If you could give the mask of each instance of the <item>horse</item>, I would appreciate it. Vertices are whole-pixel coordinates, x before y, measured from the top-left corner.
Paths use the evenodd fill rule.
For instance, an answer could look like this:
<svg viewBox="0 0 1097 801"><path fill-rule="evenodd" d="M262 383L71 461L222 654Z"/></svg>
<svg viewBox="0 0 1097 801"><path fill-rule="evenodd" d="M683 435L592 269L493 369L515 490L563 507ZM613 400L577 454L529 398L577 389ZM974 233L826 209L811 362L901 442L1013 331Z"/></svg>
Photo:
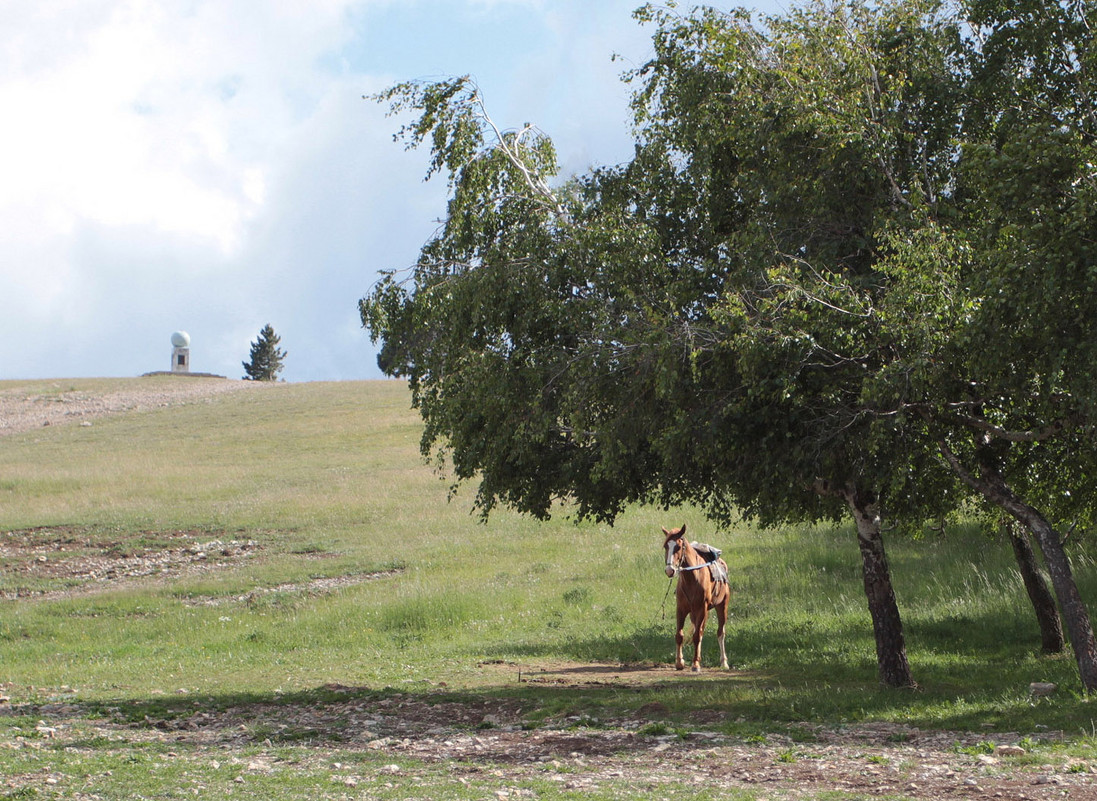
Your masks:
<svg viewBox="0 0 1097 801"><path fill-rule="evenodd" d="M674 530L661 529L665 536L664 548L666 555L665 572L668 577L678 576L676 591L677 611L675 668L680 671L686 667L683 657L684 623L687 615L691 618L693 626L693 651L692 672L701 673L701 642L709 611L715 608L718 622L717 635L720 653L720 665L724 670L729 668L725 647L725 631L730 595L729 583L714 580L709 567L711 561L706 561L694 546L685 538L686 529L684 525ZM726 562L718 557L714 560L723 570L723 576L728 575Z"/></svg>

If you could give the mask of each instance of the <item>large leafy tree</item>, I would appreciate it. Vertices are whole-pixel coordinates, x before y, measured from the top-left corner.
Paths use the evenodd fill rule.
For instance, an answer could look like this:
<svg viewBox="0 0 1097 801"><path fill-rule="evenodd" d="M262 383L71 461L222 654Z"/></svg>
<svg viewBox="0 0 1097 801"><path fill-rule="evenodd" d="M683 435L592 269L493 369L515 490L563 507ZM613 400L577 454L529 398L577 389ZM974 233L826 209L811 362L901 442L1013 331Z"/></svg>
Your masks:
<svg viewBox="0 0 1097 801"><path fill-rule="evenodd" d="M890 686L913 684L880 532L882 514L914 520L957 503L956 476L970 484L991 475L975 439L1001 423L972 400L971 386L996 386L992 365L969 354L995 325L984 287L997 269L974 209L995 194L976 190L995 170L969 170L964 128L989 131L1005 98L984 62L985 40L964 41L962 20L942 15L936 3L912 0L881 5L815 3L756 25L746 13L701 10L685 18L647 8L639 16L656 25L654 59L635 73L637 148L632 162L553 186L556 163L548 139L534 128L502 132L489 120L474 85L466 80L396 86L382 98L419 116L402 132L411 147L430 142L432 172L444 172L452 188L446 223L409 275L389 274L361 304L363 321L383 344L379 363L389 374L407 376L426 423L423 450L449 454L457 480L480 479L477 503L486 515L497 502L545 517L559 498L572 499L579 513L609 520L631 501L698 502L718 521L740 510L768 524L851 514L856 523L881 679ZM1066 448L1061 439L1045 441L1040 455L1009 456L1001 468L1026 491L1048 491Z"/></svg>
<svg viewBox="0 0 1097 801"><path fill-rule="evenodd" d="M882 680L891 685L913 684L880 532L881 505L921 507L944 494L909 480L913 455L892 422L864 413L864 381L888 355L874 340L875 259L890 220L910 218L903 193L926 193L936 179L923 168L948 135L949 116L936 116L931 143L890 138L886 130L919 120L949 77L940 64L953 34L924 8L895 6L877 15L858 5L836 8L817 5L758 29L744 16L708 12L682 19L649 11L642 15L658 24L655 59L637 73L638 150L632 164L600 171L553 191L546 188L556 169L547 140L532 130L501 133L489 122L475 88L465 81L394 87L385 98L420 114L403 132L413 146L430 139L433 170L448 170L453 192L444 229L424 249L409 283L392 274L362 304L363 320L384 342L380 359L387 372L407 376L426 423L424 450L440 446L451 456L457 479L480 478L478 502L485 512L498 502L544 516L558 497L575 500L579 514L611 519L629 502L698 502L724 521L738 508L768 524L852 513L857 526Z"/></svg>
<svg viewBox="0 0 1097 801"><path fill-rule="evenodd" d="M931 376L921 409L946 460L968 485L1030 529L1043 552L1087 691L1097 689L1097 643L1054 520L1093 524L1097 445L1093 438L1097 398L1097 243L1093 221L1097 210L1097 58L1093 47L1097 12L1092 3L972 0L966 9L970 30L965 65L970 75L963 98L965 115L955 161L950 239L955 250L954 268L936 289L964 296L969 311L956 319L946 347L918 359L924 375Z"/></svg>

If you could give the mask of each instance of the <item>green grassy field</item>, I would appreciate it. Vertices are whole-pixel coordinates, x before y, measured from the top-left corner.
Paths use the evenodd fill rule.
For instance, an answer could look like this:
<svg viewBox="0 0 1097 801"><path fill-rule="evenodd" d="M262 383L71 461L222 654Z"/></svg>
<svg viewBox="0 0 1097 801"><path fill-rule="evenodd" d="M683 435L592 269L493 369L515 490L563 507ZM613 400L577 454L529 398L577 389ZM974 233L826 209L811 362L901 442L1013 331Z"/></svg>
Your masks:
<svg viewBox="0 0 1097 801"><path fill-rule="evenodd" d="M243 708L321 708L350 700L507 709L528 729L569 720L593 726L620 719L645 719L662 731L703 728L740 738L873 723L975 733L984 738L1008 732L1084 758L1092 758L1097 726L1069 655L1045 657L1008 545L973 530L887 543L918 691L880 689L853 531L847 527L713 531L695 509L632 509L612 527L556 519L546 524L499 511L485 524L470 512L471 488L448 500L449 479L424 463L418 452L419 424L405 387L392 381L266 385L179 406L103 417L90 426L56 425L0 438L0 617L0 741L39 745L0 749L0 775L85 775L99 797L172 797L165 788L198 781L212 797L232 789L238 771L222 759L176 767L152 735L112 745L94 721L162 732L202 711L223 718ZM732 571L731 673L715 670L716 646L710 635L701 677L673 673L672 604L662 566L660 526L687 523L695 535L721 546ZM240 713L251 744L265 741L302 770L278 780L258 770L249 788L260 797L319 797L292 725L272 726ZM1084 598L1097 599L1097 572L1085 551L1072 553ZM0 798L55 792L44 780L0 785ZM367 748L340 756L360 772L389 764ZM347 797L419 797L396 782ZM140 383L73 381L64 386L93 392ZM1054 681L1061 689L1048 699L1029 696L1030 681ZM49 713L67 720L64 746L51 744ZM0 391L42 393L41 382L0 382ZM444 770L418 764L427 787L449 781ZM467 797L482 797L488 784L473 782ZM533 784L530 793L552 798L552 787ZM573 680L566 676L615 676L625 679Z"/></svg>

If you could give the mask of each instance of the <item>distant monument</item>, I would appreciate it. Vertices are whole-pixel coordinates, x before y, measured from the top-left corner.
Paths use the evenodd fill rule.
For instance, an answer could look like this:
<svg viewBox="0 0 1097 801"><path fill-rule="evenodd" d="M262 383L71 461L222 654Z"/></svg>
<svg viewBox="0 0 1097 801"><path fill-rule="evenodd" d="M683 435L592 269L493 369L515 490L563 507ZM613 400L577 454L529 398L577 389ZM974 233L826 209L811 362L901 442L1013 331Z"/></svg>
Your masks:
<svg viewBox="0 0 1097 801"><path fill-rule="evenodd" d="M190 337L188 333L184 331L176 331L171 336L171 342L173 346L172 354L171 369L172 373L190 373Z"/></svg>
<svg viewBox="0 0 1097 801"><path fill-rule="evenodd" d="M172 353L170 371L156 371L143 373L143 377L160 376L177 376L199 378L217 378L224 379L225 376L204 372L192 372L190 361L190 335L184 331L176 331L171 335Z"/></svg>

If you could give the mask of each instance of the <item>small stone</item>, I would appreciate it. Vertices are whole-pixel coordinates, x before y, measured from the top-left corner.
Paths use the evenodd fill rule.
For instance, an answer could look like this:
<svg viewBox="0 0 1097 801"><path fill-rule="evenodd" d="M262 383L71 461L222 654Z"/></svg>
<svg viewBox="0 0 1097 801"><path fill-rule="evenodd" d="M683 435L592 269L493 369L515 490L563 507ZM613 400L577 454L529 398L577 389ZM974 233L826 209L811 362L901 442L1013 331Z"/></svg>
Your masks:
<svg viewBox="0 0 1097 801"><path fill-rule="evenodd" d="M1022 756L1027 753L1025 749L1016 745L998 745L995 749L995 754L999 756Z"/></svg>
<svg viewBox="0 0 1097 801"><path fill-rule="evenodd" d="M1031 694L1036 697L1045 697L1057 692L1057 686L1055 683L1047 682L1032 682L1029 686L1030 695Z"/></svg>

